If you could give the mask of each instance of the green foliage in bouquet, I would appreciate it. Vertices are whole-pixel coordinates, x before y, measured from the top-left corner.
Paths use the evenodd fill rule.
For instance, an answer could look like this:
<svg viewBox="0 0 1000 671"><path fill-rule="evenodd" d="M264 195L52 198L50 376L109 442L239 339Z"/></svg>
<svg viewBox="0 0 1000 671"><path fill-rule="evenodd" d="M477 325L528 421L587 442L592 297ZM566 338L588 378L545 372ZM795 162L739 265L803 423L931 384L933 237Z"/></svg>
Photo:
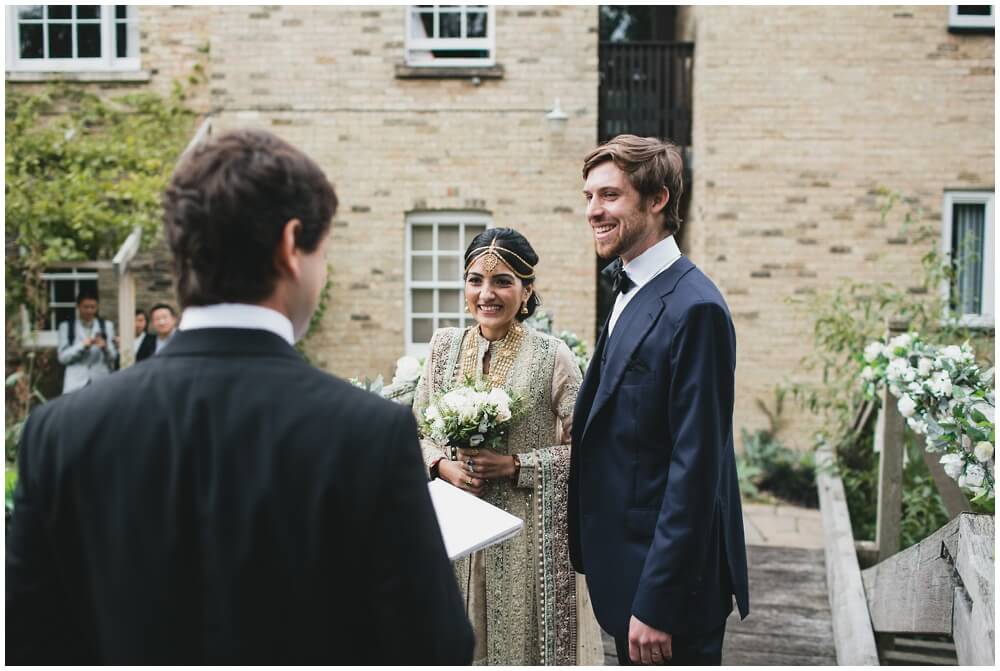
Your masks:
<svg viewBox="0 0 1000 671"><path fill-rule="evenodd" d="M465 382L442 393L426 408L421 423L422 434L441 444L459 447L479 447L498 450L502 445L510 425L520 409L521 399L500 388L489 388L485 381L476 384L471 378L466 378Z"/></svg>

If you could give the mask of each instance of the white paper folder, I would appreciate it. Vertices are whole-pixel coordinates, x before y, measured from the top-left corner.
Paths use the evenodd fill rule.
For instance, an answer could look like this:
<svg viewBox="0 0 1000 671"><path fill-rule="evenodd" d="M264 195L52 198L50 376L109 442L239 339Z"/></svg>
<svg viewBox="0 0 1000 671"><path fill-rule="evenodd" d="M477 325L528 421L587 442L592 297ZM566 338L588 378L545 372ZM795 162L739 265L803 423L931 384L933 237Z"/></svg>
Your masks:
<svg viewBox="0 0 1000 671"><path fill-rule="evenodd" d="M440 479L434 479L428 485L433 505L442 534L447 554L452 561L469 555L476 551L508 539L518 534L523 528L523 520L486 502L475 496L459 489Z"/></svg>

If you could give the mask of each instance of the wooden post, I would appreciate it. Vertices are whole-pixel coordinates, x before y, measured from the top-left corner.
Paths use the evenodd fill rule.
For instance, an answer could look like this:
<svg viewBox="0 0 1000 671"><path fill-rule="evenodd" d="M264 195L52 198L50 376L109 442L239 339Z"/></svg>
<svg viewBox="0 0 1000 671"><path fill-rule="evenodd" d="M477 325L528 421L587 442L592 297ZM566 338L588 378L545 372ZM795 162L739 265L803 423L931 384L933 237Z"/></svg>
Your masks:
<svg viewBox="0 0 1000 671"><path fill-rule="evenodd" d="M940 463L940 455L923 450L922 455L925 463L935 483L937 491L940 495L948 513L949 519L953 519L963 512L973 512L968 499L957 484L955 480L947 475Z"/></svg>
<svg viewBox="0 0 1000 671"><path fill-rule="evenodd" d="M878 551L877 560L881 561L897 552L900 548L902 492L904 420L898 409L897 400L889 390L887 384L881 389L881 407L875 431L875 450L879 455L879 478L878 485L876 532L875 543ZM888 336L891 338L907 331L908 323L896 320L888 320Z"/></svg>
<svg viewBox="0 0 1000 671"><path fill-rule="evenodd" d="M141 239L141 228L137 226L124 242L112 261L118 281L119 332L120 366L123 370L134 363L134 354L133 350L134 340L135 285L134 277L129 268L129 263L138 251Z"/></svg>

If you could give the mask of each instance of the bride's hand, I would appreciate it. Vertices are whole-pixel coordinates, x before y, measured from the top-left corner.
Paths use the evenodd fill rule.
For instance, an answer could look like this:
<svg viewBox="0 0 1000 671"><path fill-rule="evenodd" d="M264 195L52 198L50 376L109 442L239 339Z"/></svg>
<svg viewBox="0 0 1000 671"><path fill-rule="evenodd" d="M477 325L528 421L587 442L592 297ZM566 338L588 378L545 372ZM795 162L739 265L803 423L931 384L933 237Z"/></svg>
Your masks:
<svg viewBox="0 0 1000 671"><path fill-rule="evenodd" d="M515 465L513 456L499 454L489 449L483 448L458 449L458 461L453 463L460 464L468 475L489 479L512 478L515 472Z"/></svg>
<svg viewBox="0 0 1000 671"><path fill-rule="evenodd" d="M452 485L472 494L476 496L481 496L484 483L483 479L477 474L475 475L470 474L464 464L446 459L442 459L438 464L438 473L439 477Z"/></svg>

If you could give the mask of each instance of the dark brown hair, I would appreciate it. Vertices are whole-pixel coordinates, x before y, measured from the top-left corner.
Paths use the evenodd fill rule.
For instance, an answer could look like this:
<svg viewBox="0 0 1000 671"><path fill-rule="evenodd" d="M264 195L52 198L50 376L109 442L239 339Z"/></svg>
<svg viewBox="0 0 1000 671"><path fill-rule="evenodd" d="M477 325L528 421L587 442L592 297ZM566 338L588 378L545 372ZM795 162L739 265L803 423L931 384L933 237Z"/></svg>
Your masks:
<svg viewBox="0 0 1000 671"><path fill-rule="evenodd" d="M335 191L320 168L305 154L269 132L258 130L239 130L221 134L193 148L177 167L163 198L165 234L173 255L178 298L182 307L227 302L258 302L272 293L277 277L274 255L288 220L297 219L302 222L295 241L297 247L312 253L327 233L338 203Z"/></svg>
<svg viewBox="0 0 1000 671"><path fill-rule="evenodd" d="M683 159L679 148L673 143L653 137L642 138L634 135L619 135L590 152L584 160L583 175L585 179L596 166L611 160L619 169L625 172L630 182L643 199L644 207L646 201L659 195L664 187L668 191L669 199L664 211L666 229L671 235L678 232L681 222L679 212L681 197L683 193Z"/></svg>

